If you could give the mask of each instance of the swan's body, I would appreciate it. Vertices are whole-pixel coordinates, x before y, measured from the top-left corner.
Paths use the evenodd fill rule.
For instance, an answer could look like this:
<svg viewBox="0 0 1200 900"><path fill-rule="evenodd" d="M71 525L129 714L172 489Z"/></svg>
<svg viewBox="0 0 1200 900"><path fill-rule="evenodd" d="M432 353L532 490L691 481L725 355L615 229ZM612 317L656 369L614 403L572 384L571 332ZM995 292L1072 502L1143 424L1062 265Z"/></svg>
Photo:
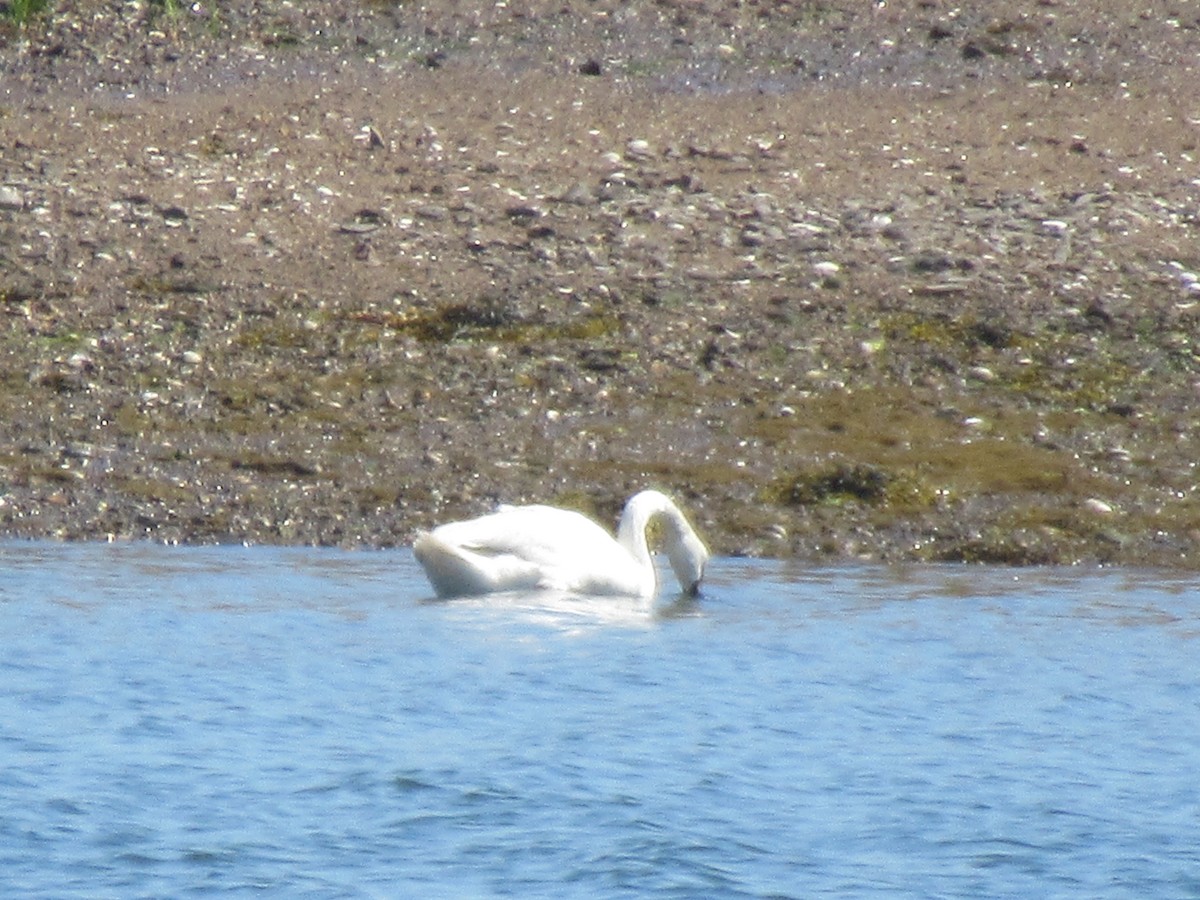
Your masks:
<svg viewBox="0 0 1200 900"><path fill-rule="evenodd" d="M598 524L580 513L541 505L500 507L497 512L471 520L445 524L418 536L413 549L439 597L475 596L495 592L544 589L584 594L653 597L657 587L656 572L647 542L646 529L652 520L662 521L665 546L672 567L685 593L696 594L709 555L706 547L677 506L662 493L648 489L631 498L623 510L616 539Z"/></svg>

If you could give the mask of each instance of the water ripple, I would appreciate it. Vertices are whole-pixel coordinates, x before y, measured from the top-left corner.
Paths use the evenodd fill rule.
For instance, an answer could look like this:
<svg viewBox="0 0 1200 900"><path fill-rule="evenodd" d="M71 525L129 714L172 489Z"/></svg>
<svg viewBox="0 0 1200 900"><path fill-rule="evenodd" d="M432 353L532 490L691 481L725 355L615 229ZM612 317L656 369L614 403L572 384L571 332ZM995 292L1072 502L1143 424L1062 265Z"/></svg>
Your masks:
<svg viewBox="0 0 1200 900"><path fill-rule="evenodd" d="M716 561L707 595L698 603L634 608L528 596L462 604L426 603L427 588L408 553L30 545L0 545L6 582L0 609L0 753L0 895L27 897L105 897L275 894L298 897L627 896L633 897L980 896L1186 896L1198 893L1200 864L1200 681L1192 652L1200 624L1195 583L1176 575L944 569L808 569L748 561Z"/></svg>

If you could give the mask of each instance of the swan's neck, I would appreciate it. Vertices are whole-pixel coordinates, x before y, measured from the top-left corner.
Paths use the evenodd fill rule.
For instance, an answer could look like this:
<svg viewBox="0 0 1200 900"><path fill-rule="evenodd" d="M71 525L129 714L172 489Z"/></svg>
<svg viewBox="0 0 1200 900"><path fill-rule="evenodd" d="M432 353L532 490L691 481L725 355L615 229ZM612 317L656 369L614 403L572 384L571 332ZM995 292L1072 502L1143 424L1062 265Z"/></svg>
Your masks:
<svg viewBox="0 0 1200 900"><path fill-rule="evenodd" d="M632 556L642 571L644 579L648 579L651 593L655 588L657 583L655 570L647 539L647 529L651 520L658 512L660 508L657 504L650 502L651 498L644 492L630 499L625 506L619 523L617 537L618 541Z"/></svg>
<svg viewBox="0 0 1200 900"><path fill-rule="evenodd" d="M656 491L648 490L635 495L626 504L618 528L617 541L630 553L642 572L644 594L653 594L657 587L657 576L647 539L647 529L652 520L659 519L665 527L664 536L673 567L681 580L681 586L688 590L693 585L683 585L684 575L680 570L687 565L682 563L684 548L690 537L698 547L703 546L682 513L668 497Z"/></svg>

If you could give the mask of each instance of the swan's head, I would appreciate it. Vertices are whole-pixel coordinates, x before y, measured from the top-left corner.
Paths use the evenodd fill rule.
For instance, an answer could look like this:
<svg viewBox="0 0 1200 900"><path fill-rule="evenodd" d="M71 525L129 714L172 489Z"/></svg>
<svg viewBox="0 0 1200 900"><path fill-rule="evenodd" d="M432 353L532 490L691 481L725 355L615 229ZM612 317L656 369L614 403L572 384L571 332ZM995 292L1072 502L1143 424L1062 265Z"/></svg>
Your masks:
<svg viewBox="0 0 1200 900"><path fill-rule="evenodd" d="M689 596L698 595L706 564L709 558L709 551L697 534L690 527L682 529L676 534L670 536L666 543L666 550L670 564L684 593Z"/></svg>

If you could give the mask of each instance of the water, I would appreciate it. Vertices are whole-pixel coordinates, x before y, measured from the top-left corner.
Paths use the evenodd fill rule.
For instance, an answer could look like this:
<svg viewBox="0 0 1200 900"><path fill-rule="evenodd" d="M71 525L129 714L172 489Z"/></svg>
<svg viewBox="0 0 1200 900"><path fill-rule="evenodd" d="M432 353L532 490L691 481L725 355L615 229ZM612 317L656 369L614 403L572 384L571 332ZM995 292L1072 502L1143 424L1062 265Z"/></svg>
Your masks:
<svg viewBox="0 0 1200 900"><path fill-rule="evenodd" d="M634 603L527 597L475 602L433 603L410 553L0 544L0 896L7 897L814 897L1197 897L1200 888L1200 579L1125 572L849 568L808 570L780 564L719 560L700 603L661 604L653 615Z"/></svg>

